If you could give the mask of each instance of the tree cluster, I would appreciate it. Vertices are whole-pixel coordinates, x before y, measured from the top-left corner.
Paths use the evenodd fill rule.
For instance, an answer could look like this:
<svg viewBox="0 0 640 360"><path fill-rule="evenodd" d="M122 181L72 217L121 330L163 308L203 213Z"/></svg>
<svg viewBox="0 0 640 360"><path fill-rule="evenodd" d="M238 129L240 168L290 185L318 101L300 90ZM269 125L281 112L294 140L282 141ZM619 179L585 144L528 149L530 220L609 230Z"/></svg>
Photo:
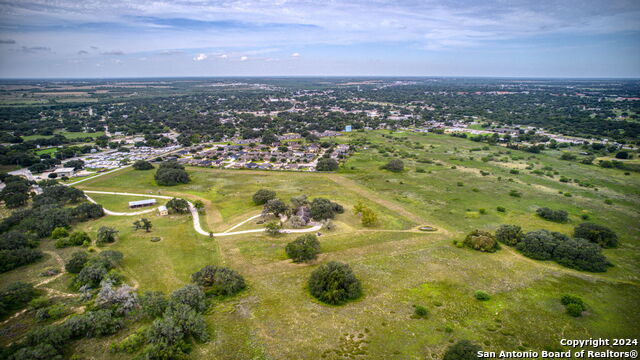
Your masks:
<svg viewBox="0 0 640 360"><path fill-rule="evenodd" d="M173 186L179 184L185 184L189 182L190 178L187 172L184 170L184 166L174 161L170 161L161 163L159 167L156 171L154 178L159 185L168 186Z"/></svg>

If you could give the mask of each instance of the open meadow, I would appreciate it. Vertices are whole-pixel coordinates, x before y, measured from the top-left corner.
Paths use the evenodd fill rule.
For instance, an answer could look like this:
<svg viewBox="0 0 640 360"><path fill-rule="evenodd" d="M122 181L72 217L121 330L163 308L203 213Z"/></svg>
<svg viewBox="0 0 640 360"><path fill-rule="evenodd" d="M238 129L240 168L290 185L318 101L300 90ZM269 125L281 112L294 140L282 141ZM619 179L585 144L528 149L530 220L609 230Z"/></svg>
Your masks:
<svg viewBox="0 0 640 360"><path fill-rule="evenodd" d="M640 332L640 314L635 310L640 302L640 175L559 160L559 153L532 154L443 135L374 132L350 134L348 138L365 138L369 143L346 161L338 173L309 173L223 170L188 167L191 183L169 187L158 186L153 179L154 170L140 171L129 168L79 183L78 189L180 197L206 205L200 221L208 231L223 231L262 211L250 198L258 189L272 189L283 201L305 193L309 198L324 197L342 204L346 211L335 218L335 230L322 230L320 258L309 264L291 263L283 249L297 235L258 233L210 237L195 232L190 214L161 216L154 212L139 216L108 216L75 226L95 237L98 227L111 226L119 231L117 241L97 250L114 249L125 254L121 266L127 282L143 290L172 291L190 282L190 275L205 265L224 265L241 273L249 287L231 298L216 300L205 316L212 340L194 347L191 357L198 359L438 359L449 345L461 339L470 339L488 351L511 350L561 350L559 338L633 338ZM461 240L473 229L494 230L501 224L519 224L525 231L547 229L570 235L585 213L592 222L609 225L620 237L620 247L602 251L614 265L605 273L587 273L566 268L552 262L529 259L507 246L492 254L454 246L453 240ZM363 286L363 297L340 306L325 305L310 295L306 284L310 274L319 264L333 260L350 264ZM135 322L113 337L76 341L72 353L97 359L131 359L133 355L109 353L108 345L137 330ZM0 281L4 285L25 274L36 280L38 271L54 262L50 256L37 263L1 274ZM581 296L589 308L579 319L568 316L559 300L564 293ZM126 211L127 196L89 194L109 211ZM359 202L374 210L380 219L374 227L363 227L352 209ZM549 222L535 215L535 209L544 206L569 212L568 223ZM391 158L403 158L405 171L397 173L379 169ZM153 225L150 232L132 229L133 220L147 216ZM54 283L62 291L70 291L71 276L64 275ZM428 308L426 319L413 317L415 304ZM72 249L57 250L45 241L47 251L58 252L63 259L68 259ZM473 296L478 289L491 294L490 301L478 301ZM561 176L593 184L589 188L574 182L559 182ZM237 230L255 229L264 226L249 221ZM436 232L418 231L420 225L434 225ZM541 168L542 176L531 172Z"/></svg>

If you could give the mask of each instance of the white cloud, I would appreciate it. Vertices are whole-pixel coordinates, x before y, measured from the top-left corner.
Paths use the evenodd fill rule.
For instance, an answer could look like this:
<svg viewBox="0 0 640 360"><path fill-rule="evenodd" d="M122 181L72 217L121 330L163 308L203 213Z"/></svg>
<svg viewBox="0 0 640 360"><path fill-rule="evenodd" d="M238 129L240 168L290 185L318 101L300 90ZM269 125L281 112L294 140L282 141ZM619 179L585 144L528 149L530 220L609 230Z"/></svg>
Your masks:
<svg viewBox="0 0 640 360"><path fill-rule="evenodd" d="M227 59L228 57L228 55L224 54L222 54L218 56L219 58L223 59Z"/></svg>
<svg viewBox="0 0 640 360"><path fill-rule="evenodd" d="M245 61L249 59L247 56L241 56L240 59L240 61Z"/></svg>
<svg viewBox="0 0 640 360"><path fill-rule="evenodd" d="M295 52L291 54L291 57L296 58L300 57L301 55L297 52Z"/></svg>
<svg viewBox="0 0 640 360"><path fill-rule="evenodd" d="M209 57L205 54L201 53L199 54L195 57L192 59L195 61L202 61L208 58Z"/></svg>

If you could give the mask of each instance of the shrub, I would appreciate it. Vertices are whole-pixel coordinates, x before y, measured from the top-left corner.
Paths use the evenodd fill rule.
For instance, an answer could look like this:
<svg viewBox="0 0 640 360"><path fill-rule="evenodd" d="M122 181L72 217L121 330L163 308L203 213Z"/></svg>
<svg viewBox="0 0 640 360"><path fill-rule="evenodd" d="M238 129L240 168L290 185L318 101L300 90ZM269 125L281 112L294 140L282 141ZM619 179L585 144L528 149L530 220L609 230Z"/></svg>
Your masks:
<svg viewBox="0 0 640 360"><path fill-rule="evenodd" d="M246 287L243 277L235 271L228 268L209 265L204 267L199 271L191 275L191 281L205 288L207 294L226 296L235 294L242 290Z"/></svg>
<svg viewBox="0 0 640 360"><path fill-rule="evenodd" d="M252 198L253 202L257 205L262 205L268 202L268 201L276 198L276 193L273 191L266 189L260 189L254 194Z"/></svg>
<svg viewBox="0 0 640 360"><path fill-rule="evenodd" d="M3 316L11 311L16 310L26 305L37 296L38 292L31 284L20 282L15 282L4 288L0 293L0 316Z"/></svg>
<svg viewBox="0 0 640 360"><path fill-rule="evenodd" d="M28 248L18 248L20 249L8 250L0 250L0 272L8 271L17 267L35 262L43 256L43 254L40 250Z"/></svg>
<svg viewBox="0 0 640 360"><path fill-rule="evenodd" d="M583 301L580 297L573 295L563 295L561 298L561 303L564 305L566 305L574 303L575 304L579 304L580 306L584 306L584 302Z"/></svg>
<svg viewBox="0 0 640 360"><path fill-rule="evenodd" d="M159 291L146 291L140 295L139 300L142 310L145 314L153 318L160 316L164 313L169 304L169 301L163 293Z"/></svg>
<svg viewBox="0 0 640 360"><path fill-rule="evenodd" d="M522 231L520 226L514 225L501 225L496 231L496 239L500 242L510 246L515 246L522 239L523 235Z"/></svg>
<svg viewBox="0 0 640 360"><path fill-rule="evenodd" d="M295 262L301 262L313 260L317 258L317 256L320 252L320 244L315 235L311 234L307 234L297 238L293 241L287 244L285 250L288 256Z"/></svg>
<svg viewBox="0 0 640 360"><path fill-rule="evenodd" d="M96 243L98 246L102 245L106 243L110 243L115 242L118 231L113 228L104 226L103 226L99 228L97 235L97 239Z"/></svg>
<svg viewBox="0 0 640 360"><path fill-rule="evenodd" d="M479 213L483 215L487 213L486 209L482 208L480 208L479 211Z"/></svg>
<svg viewBox="0 0 640 360"><path fill-rule="evenodd" d="M573 236L577 238L581 238L597 244L604 248L612 248L618 246L618 241L617 234L610 229L604 226L588 222L583 223L575 227Z"/></svg>
<svg viewBox="0 0 640 360"><path fill-rule="evenodd" d="M482 351L481 347L466 340L462 340L448 347L443 357L443 360L476 360L478 351Z"/></svg>
<svg viewBox="0 0 640 360"><path fill-rule="evenodd" d="M423 318L427 317L428 313L428 311L426 307L419 305L414 305L414 314L416 317Z"/></svg>
<svg viewBox="0 0 640 360"><path fill-rule="evenodd" d="M465 245L473 249L485 252L494 252L500 248L497 242L495 237L489 232L480 230L474 230L469 234L465 237L464 244Z"/></svg>
<svg viewBox="0 0 640 360"><path fill-rule="evenodd" d="M331 158L323 158L319 160L318 161L316 167L316 171L333 171L337 170L339 166L337 161Z"/></svg>
<svg viewBox="0 0 640 360"><path fill-rule="evenodd" d="M368 207L364 207L362 211L362 215L361 220L362 225L366 227L374 226L378 221L378 217L376 213Z"/></svg>
<svg viewBox="0 0 640 360"><path fill-rule="evenodd" d="M337 305L345 303L346 301L355 299L361 296L362 291L360 283L353 273L349 265L333 261L322 265L313 271L309 279L308 284L311 294L319 300L326 303Z"/></svg>
<svg viewBox="0 0 640 360"><path fill-rule="evenodd" d="M265 225L265 232L270 235L273 236L278 235L282 229L282 227L278 221L274 220L269 222Z"/></svg>
<svg viewBox="0 0 640 360"><path fill-rule="evenodd" d="M51 238L55 240L56 239L60 239L69 236L69 233L67 229L63 227L56 227L51 233Z"/></svg>
<svg viewBox="0 0 640 360"><path fill-rule="evenodd" d="M487 292L480 290L474 292L474 296L477 300L484 301L490 300L490 296Z"/></svg>
<svg viewBox="0 0 640 360"><path fill-rule="evenodd" d="M552 260L555 249L561 241L565 241L569 239L566 236L556 232L550 232L546 230L538 230L536 231L532 231L525 234L521 241L518 242L517 247L518 250L528 257L539 260Z"/></svg>
<svg viewBox="0 0 640 360"><path fill-rule="evenodd" d="M553 210L547 207L537 208L536 212L541 218L551 221L558 222L562 223L568 221L568 213L563 210Z"/></svg>
<svg viewBox="0 0 640 360"><path fill-rule="evenodd" d="M402 172L404 169L404 164L402 160L398 159L395 159L391 160L380 168L387 170L394 172Z"/></svg>
<svg viewBox="0 0 640 360"><path fill-rule="evenodd" d="M131 166L136 170L149 170L154 168L152 164L150 162L143 160L138 160Z"/></svg>
<svg viewBox="0 0 640 360"><path fill-rule="evenodd" d="M504 213L506 212L506 208L501 206L497 206L496 209L496 211Z"/></svg>
<svg viewBox="0 0 640 360"><path fill-rule="evenodd" d="M91 240L87 233L78 231L73 233L66 239L58 239L55 244L56 248L61 248L73 246L81 246L86 242L90 244Z"/></svg>
<svg viewBox="0 0 640 360"><path fill-rule="evenodd" d="M170 303L171 307L175 306L179 304L184 304L188 306L194 310L200 313L204 312L207 308L206 297L204 293L199 286L193 284L189 284L175 291L171 295L171 301Z"/></svg>
<svg viewBox="0 0 640 360"><path fill-rule="evenodd" d="M558 263L567 267L574 268L580 270L595 272L605 272L609 263L603 254L601 254L601 250L599 246L586 240L577 238L560 242L554 250L553 257Z"/></svg>
<svg viewBox="0 0 640 360"><path fill-rule="evenodd" d="M582 315L583 309L579 304L575 304L573 303L565 306L566 313L574 317L579 317Z"/></svg>
<svg viewBox="0 0 640 360"><path fill-rule="evenodd" d="M521 193L516 190L511 190L509 193L510 196L519 198L523 195Z"/></svg>
<svg viewBox="0 0 640 360"><path fill-rule="evenodd" d="M73 253L71 258L65 265L65 269L70 273L75 273L73 274L79 273L88 261L88 254L83 251L78 251Z"/></svg>

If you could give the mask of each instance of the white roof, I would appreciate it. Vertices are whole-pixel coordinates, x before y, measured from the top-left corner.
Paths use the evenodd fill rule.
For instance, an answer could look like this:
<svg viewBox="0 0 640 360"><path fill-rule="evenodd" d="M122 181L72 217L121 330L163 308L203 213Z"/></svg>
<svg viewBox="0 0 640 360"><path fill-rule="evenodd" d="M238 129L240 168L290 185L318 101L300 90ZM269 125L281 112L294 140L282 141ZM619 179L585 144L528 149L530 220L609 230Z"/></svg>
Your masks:
<svg viewBox="0 0 640 360"><path fill-rule="evenodd" d="M71 172L75 171L75 168L69 167L65 168L59 168L54 170L55 173L66 172Z"/></svg>
<svg viewBox="0 0 640 360"><path fill-rule="evenodd" d="M167 211L167 210L166 206L162 205L158 207L158 211Z"/></svg>

